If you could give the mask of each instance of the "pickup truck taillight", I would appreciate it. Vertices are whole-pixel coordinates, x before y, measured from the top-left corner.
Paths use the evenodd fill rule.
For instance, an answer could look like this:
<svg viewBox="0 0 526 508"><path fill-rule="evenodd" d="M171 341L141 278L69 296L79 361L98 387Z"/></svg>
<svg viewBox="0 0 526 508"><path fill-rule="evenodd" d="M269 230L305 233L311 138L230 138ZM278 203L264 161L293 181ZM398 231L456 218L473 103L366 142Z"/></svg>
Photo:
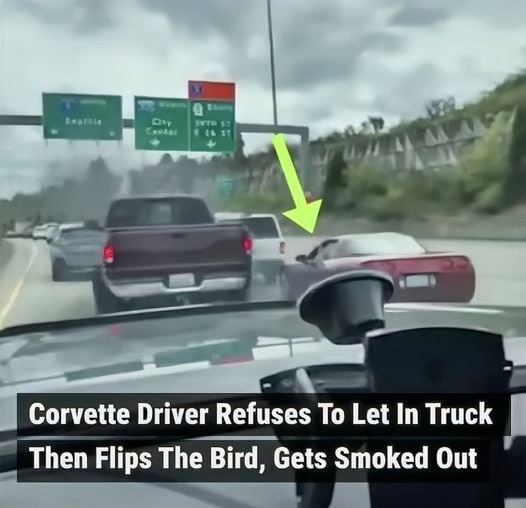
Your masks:
<svg viewBox="0 0 526 508"><path fill-rule="evenodd" d="M104 246L103 251L103 260L104 264L111 264L114 262L115 258L115 251L114 246L108 243Z"/></svg>
<svg viewBox="0 0 526 508"><path fill-rule="evenodd" d="M253 243L252 238L248 235L244 237L242 241L242 247L246 254L250 254L252 253Z"/></svg>
<svg viewBox="0 0 526 508"><path fill-rule="evenodd" d="M280 254L285 254L286 243L283 241L280 242L279 250Z"/></svg>

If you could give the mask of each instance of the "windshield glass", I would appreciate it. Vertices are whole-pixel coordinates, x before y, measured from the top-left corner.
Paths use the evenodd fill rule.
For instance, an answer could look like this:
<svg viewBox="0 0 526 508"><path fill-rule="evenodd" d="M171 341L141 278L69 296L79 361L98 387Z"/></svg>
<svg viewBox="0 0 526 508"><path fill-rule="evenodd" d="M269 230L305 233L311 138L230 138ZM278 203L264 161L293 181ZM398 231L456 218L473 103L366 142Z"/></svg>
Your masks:
<svg viewBox="0 0 526 508"><path fill-rule="evenodd" d="M521 126L526 86L522 0L506 0L503 10L471 1L421 7L418 2L408 2L333 0L330 8L294 0L252 2L239 14L240 0L197 0L196 6L137 0L124 9L124 0L112 2L61 0L59 9L36 0L34 10L21 1L1 1L2 33L0 115L0 326L70 319L163 306L231 301L295 300L329 271L350 268L341 258L369 255L389 257L390 264L377 260L377 268L397 279L394 301L510 306L526 301L524 189L521 166L526 157ZM114 232L99 237L105 244L91 257L88 245L66 258L53 249L58 237L78 243L96 241L97 233L64 232L64 225L84 226L88 220ZM273 146L274 122L282 128L298 180L284 173ZM328 238L355 237L320 249L307 274L299 261ZM21 39L25 33L35 34L37 45ZM396 256L415 256L410 264L396 261ZM486 50L477 41L498 41ZM303 213L302 201L316 214ZM244 224L244 232L226 221ZM300 18L302 29L291 35ZM198 38L189 27L204 31ZM27 73L38 67L38 78Z"/></svg>

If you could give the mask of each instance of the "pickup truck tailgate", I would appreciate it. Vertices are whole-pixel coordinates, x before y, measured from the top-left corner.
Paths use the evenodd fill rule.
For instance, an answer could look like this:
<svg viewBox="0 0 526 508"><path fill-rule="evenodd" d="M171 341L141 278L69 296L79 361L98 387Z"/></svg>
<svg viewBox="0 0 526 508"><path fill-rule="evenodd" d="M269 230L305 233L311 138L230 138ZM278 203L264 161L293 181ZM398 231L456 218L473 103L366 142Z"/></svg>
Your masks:
<svg viewBox="0 0 526 508"><path fill-rule="evenodd" d="M250 254L245 251L243 244L246 234L239 226L224 224L204 224L204 225L157 227L138 228L140 227L114 229L110 230L109 243L114 247L114 261L107 269L107 277L118 278L130 276L137 277L155 277L181 273L192 273L197 277L214 272L243 271L250 270Z"/></svg>

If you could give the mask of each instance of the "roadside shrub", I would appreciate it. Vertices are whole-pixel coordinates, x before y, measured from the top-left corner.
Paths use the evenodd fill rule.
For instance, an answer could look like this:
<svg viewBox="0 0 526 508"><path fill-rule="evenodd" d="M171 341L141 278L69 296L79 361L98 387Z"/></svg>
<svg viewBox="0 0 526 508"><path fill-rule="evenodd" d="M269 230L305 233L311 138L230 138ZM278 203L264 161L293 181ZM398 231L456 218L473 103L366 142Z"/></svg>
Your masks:
<svg viewBox="0 0 526 508"><path fill-rule="evenodd" d="M262 213L281 213L293 208L294 204L291 197L280 194L268 192L269 193L247 194L241 195L224 202L221 205L221 210L229 212L239 212Z"/></svg>
<svg viewBox="0 0 526 508"><path fill-rule="evenodd" d="M411 216L416 219L420 218L425 213L444 209L446 204L450 206L452 191L452 181L451 174L436 171L402 171L394 172L390 169L370 164L350 169L349 174L349 179L347 191L348 206L359 213L372 218L385 220L392 218L397 220Z"/></svg>
<svg viewBox="0 0 526 508"><path fill-rule="evenodd" d="M324 205L328 210L337 208L343 204L342 199L346 185L346 173L347 165L344 159L342 150L337 150L332 156L329 162L327 170L327 175L323 191Z"/></svg>
<svg viewBox="0 0 526 508"><path fill-rule="evenodd" d="M519 203L524 203L526 200L526 108L526 95L523 102L516 110L513 125L513 129L510 141L509 158L509 171L508 178L504 185L504 192L508 205L513 205ZM526 82L526 73L523 78Z"/></svg>
<svg viewBox="0 0 526 508"><path fill-rule="evenodd" d="M476 197L475 201L472 206L473 210L476 212L489 215L497 214L505 208L505 202L503 192L503 187L501 182L495 182L479 193Z"/></svg>
<svg viewBox="0 0 526 508"><path fill-rule="evenodd" d="M393 176L386 170L377 165L365 163L358 166L353 166L348 169L346 173L346 186L342 198L343 204L346 208L355 209L363 208L362 203L366 200L379 198L386 195L389 187L389 180L393 180Z"/></svg>
<svg viewBox="0 0 526 508"><path fill-rule="evenodd" d="M499 114L482 139L473 145L460 163L460 170L457 174L457 195L461 204L472 206L474 210L481 211L485 209L500 208L502 204L502 184L506 180L509 169L508 159L510 134L509 123L509 115Z"/></svg>
<svg viewBox="0 0 526 508"><path fill-rule="evenodd" d="M371 196L367 199L363 199L359 205L358 212L366 217L380 222L391 221L399 221L408 217L411 213L411 203L407 201L403 187L397 187L393 186L388 189L385 195L381 196Z"/></svg>

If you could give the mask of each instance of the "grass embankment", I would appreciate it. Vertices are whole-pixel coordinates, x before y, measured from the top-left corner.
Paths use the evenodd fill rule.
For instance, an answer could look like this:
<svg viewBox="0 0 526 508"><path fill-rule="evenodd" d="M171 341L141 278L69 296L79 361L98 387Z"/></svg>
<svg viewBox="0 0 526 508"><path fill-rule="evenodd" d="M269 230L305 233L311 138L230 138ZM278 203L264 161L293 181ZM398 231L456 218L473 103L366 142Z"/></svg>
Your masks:
<svg viewBox="0 0 526 508"><path fill-rule="evenodd" d="M418 119L411 123L397 126L390 131L409 131L454 119L493 114L494 118L484 136L462 152L458 166L432 170L395 171L372 161L353 166L346 164L341 151L336 151L329 162L326 184L322 195L324 202L317 230L322 234L388 230L402 231L422 237L451 238L526 239L526 130L526 71L508 79L478 101L451 112L440 119ZM293 207L288 193L270 193L240 196L226 204L224 208L240 211L281 213ZM284 222L286 229L300 233L299 229Z"/></svg>

